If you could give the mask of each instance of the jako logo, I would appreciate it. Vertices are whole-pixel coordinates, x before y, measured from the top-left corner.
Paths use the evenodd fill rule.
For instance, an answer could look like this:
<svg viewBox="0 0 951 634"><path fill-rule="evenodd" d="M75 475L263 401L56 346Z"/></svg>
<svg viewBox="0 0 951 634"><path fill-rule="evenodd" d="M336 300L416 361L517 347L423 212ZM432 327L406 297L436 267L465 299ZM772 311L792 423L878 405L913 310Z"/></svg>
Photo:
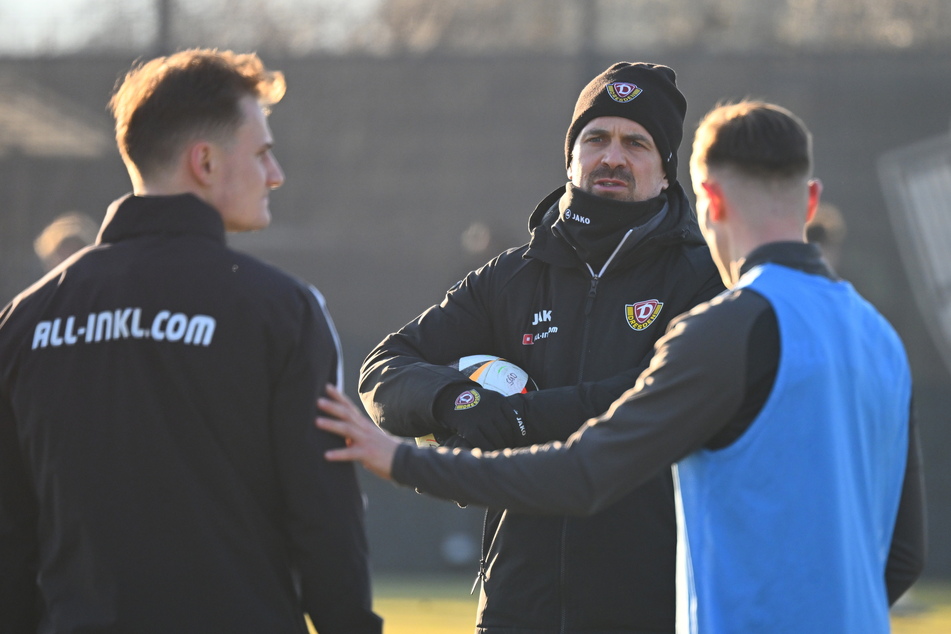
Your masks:
<svg viewBox="0 0 951 634"><path fill-rule="evenodd" d="M552 310L542 310L542 311L534 313L534 320L531 325L537 325L542 322L550 322L552 319Z"/></svg>
<svg viewBox="0 0 951 634"><path fill-rule="evenodd" d="M589 218L572 212L570 208L565 210L565 220L573 220L582 224L589 225L591 222Z"/></svg>
<svg viewBox="0 0 951 634"><path fill-rule="evenodd" d="M35 328L32 349L73 345L77 343L94 343L122 339L150 339L158 341L179 342L207 347L211 342L216 326L216 319L207 315L195 315L190 317L184 314L163 310L157 313L150 324L142 325L142 308L125 308L88 314L84 321L85 325L77 326L77 317L71 316L38 322Z"/></svg>

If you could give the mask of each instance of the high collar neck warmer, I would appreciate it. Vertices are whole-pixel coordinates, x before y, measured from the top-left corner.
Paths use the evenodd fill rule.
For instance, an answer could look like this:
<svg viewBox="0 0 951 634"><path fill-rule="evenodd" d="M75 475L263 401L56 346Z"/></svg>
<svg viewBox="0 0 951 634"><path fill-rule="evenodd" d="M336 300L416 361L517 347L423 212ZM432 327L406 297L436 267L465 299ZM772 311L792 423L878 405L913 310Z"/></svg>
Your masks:
<svg viewBox="0 0 951 634"><path fill-rule="evenodd" d="M667 193L645 201L632 202L622 201L592 195L569 183L566 191L558 203L559 215L552 226L552 232L568 242L584 262L596 268L601 268L628 233L625 248L633 246L658 226L665 216L667 207Z"/></svg>

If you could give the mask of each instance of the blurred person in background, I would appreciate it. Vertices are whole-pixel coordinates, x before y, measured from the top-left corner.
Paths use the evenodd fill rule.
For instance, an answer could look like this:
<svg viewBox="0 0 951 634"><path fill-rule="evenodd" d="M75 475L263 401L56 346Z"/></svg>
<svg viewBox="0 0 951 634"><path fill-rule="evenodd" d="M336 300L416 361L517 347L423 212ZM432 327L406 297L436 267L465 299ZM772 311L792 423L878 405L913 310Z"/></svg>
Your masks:
<svg viewBox="0 0 951 634"><path fill-rule="evenodd" d="M0 630L5 634L45 632L150 633L306 633L305 612L321 634L381 633L381 620L372 611L362 500L353 468L327 463L321 454L342 441L313 427L314 403L326 383L340 383L340 354L335 331L318 292L281 271L227 247L224 232L263 230L270 222L269 192L284 183L266 116L285 91L283 74L266 70L256 55L191 49L132 67L111 99L118 144L134 189L109 207L96 244L49 273L0 311Z"/></svg>
<svg viewBox="0 0 951 634"><path fill-rule="evenodd" d="M47 272L51 270L78 251L94 243L98 232L98 227L92 219L79 212L68 212L58 217L43 229L34 241L34 251Z"/></svg>
<svg viewBox="0 0 951 634"><path fill-rule="evenodd" d="M672 69L663 65L619 62L595 77L579 94L565 139L565 163L569 182L544 198L529 217L530 242L505 252L455 285L440 303L383 340L368 356L361 370L360 395L370 416L384 429L404 437L432 434L445 445L497 449L565 439L589 418L599 414L634 383L671 318L724 290L677 175L677 152L682 138L686 104ZM664 471L590 518L529 516L498 505L487 511L479 573L482 587L476 631L488 634L591 632L674 632L675 513L671 475ZM505 397L481 387L445 364L469 354L499 355L526 370L541 390Z"/></svg>
<svg viewBox="0 0 951 634"><path fill-rule="evenodd" d="M911 375L903 344L891 325L823 260L818 247L804 240L805 225L818 206L822 185L812 177L812 137L803 123L787 109L758 101L716 107L699 123L690 167L701 227L728 291L673 321L636 386L565 442L501 452L426 450L388 437L334 389L320 407L338 419L318 417L318 426L348 437L348 448L328 453L329 460L359 460L373 473L439 497L531 514L552 513L592 514L610 506L672 464L677 496L677 632L706 634L838 632L884 634L890 631L888 610L922 573L926 549L922 471L918 435L912 414Z"/></svg>
<svg viewBox="0 0 951 634"><path fill-rule="evenodd" d="M847 229L843 215L836 206L826 203L821 203L812 219L806 225L806 240L819 246L823 256L833 269L837 269L841 255L842 245L846 237Z"/></svg>

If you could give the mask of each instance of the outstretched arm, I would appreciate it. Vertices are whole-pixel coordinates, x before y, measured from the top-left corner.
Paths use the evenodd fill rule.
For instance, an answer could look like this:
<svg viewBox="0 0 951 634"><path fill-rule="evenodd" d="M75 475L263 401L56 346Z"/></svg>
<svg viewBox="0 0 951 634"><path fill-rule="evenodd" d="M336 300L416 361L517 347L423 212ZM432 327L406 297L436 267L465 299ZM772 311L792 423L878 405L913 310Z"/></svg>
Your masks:
<svg viewBox="0 0 951 634"><path fill-rule="evenodd" d="M444 365L466 354L497 354L521 366L531 375L546 376L546 372L533 367L517 337L501 335L514 312L522 308L522 301L506 291L509 282L533 265L516 250L498 257L451 288L443 301L383 340L367 357L361 369L360 396L369 416L384 429L400 436L418 436L433 432L440 441L454 433L483 450L500 449L567 439L588 419L599 415L632 386L648 365L653 351L648 347L639 361L630 351L626 355L632 365L612 377L576 384L544 385L537 391L504 397L488 393L481 406L459 412L452 406L461 392L478 386ZM664 331L669 318L717 295L724 289L718 273L704 251L704 259L693 253L695 267L678 279L676 297L669 298L663 315L653 327L656 334Z"/></svg>
<svg viewBox="0 0 951 634"><path fill-rule="evenodd" d="M700 447L732 420L743 399L744 381L731 379L727 382L709 380L715 368L724 377L743 376L724 360L744 358L740 342L748 331L746 322L710 340L710 333L720 331L710 322L712 310L681 320L662 341L648 371L607 413L584 426L566 442L492 452L415 448L382 435L353 407L321 402L321 409L340 420L319 418L319 427L348 438L348 448L327 453L328 460L357 460L374 473L433 496L465 503L537 514L590 514L606 507L673 462ZM735 311L727 311L722 319L731 324L737 323Z"/></svg>

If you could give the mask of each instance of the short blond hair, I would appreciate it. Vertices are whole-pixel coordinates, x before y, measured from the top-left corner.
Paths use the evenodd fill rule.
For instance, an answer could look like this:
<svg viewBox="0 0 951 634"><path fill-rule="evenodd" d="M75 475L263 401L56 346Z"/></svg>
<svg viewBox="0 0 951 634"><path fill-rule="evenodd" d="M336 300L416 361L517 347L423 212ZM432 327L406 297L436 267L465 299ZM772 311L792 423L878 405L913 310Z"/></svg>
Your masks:
<svg viewBox="0 0 951 634"><path fill-rule="evenodd" d="M171 164L187 143L203 136L218 138L234 133L242 122L242 113L239 103L243 97L252 96L265 108L280 101L285 91L285 82L282 72L267 70L256 54L240 54L212 49L190 49L134 66L118 84L108 105L115 118L117 144L124 161L145 178Z"/></svg>

